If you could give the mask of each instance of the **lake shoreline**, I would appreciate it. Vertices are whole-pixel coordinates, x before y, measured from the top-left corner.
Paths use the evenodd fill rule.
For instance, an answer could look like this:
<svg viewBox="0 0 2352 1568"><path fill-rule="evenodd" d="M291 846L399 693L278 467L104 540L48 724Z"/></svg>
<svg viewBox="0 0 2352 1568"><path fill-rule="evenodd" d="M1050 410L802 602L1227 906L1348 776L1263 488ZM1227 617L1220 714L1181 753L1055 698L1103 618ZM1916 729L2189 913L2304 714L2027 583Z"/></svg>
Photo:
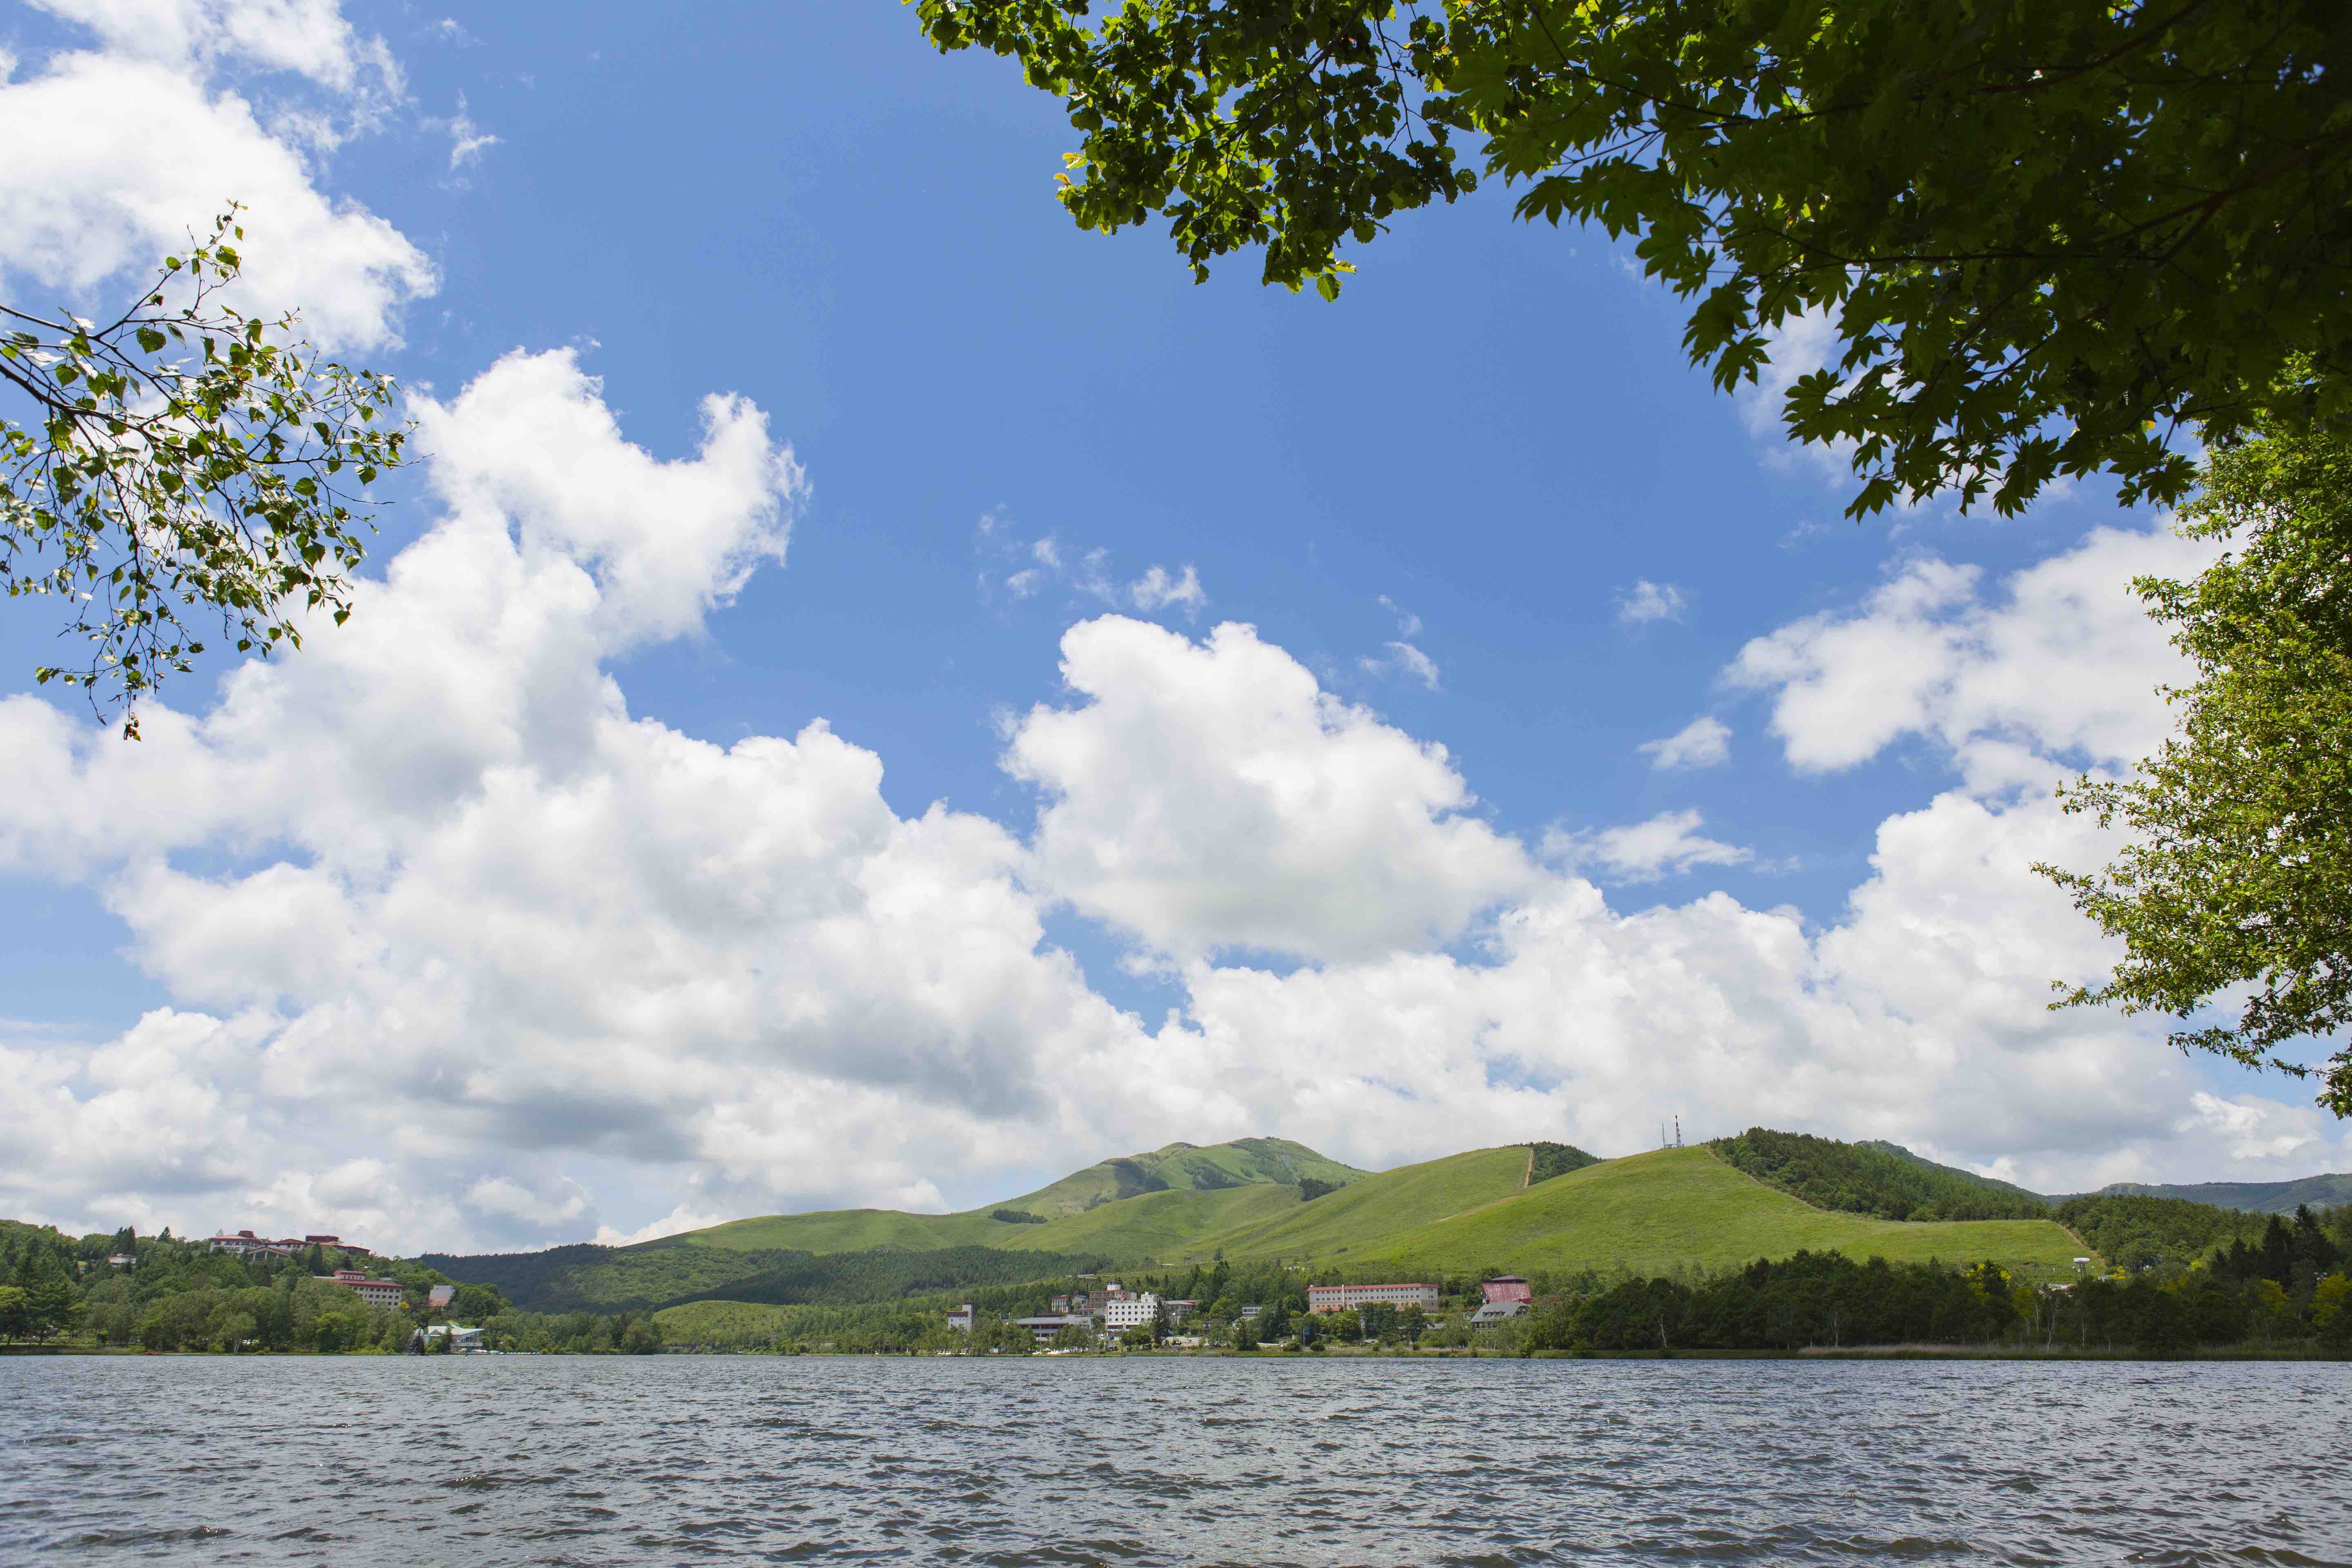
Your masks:
<svg viewBox="0 0 2352 1568"><path fill-rule="evenodd" d="M697 1358L754 1357L833 1361L904 1360L1150 1361L1212 1360L1267 1363L1387 1362L1416 1363L1531 1360L1779 1362L1826 1361L2214 1363L2344 1363L2352 1357L2315 1345L2257 1344L2196 1346L2161 1352L2122 1347L2041 1347L1917 1343L1874 1346L1811 1346L1790 1350L1675 1348L1668 1352L1537 1350L1521 1354L1446 1348L1423 1351L1240 1352L1221 1348L1059 1352L1052 1354L991 1356L941 1352L729 1350L671 1346L655 1354ZM408 1352L281 1351L226 1352L199 1350L148 1351L133 1346L0 1344L0 1357L165 1357L191 1360L345 1360ZM614 1352L496 1352L499 1356L576 1356L582 1360L637 1359Z"/></svg>

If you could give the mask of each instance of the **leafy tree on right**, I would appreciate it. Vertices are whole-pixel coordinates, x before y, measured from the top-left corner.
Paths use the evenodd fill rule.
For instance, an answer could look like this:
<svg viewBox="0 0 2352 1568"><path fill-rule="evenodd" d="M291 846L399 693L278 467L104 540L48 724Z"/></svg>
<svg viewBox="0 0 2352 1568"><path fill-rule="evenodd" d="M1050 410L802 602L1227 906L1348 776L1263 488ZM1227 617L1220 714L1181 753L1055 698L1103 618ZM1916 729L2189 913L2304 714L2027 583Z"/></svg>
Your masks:
<svg viewBox="0 0 2352 1568"><path fill-rule="evenodd" d="M2237 548L2191 583L2146 578L2135 584L2198 671L2192 684L2170 692L2181 727L2128 781L2082 780L2063 794L2067 810L2128 829L2130 841L2105 868L2087 873L2041 866L2089 917L2126 943L2126 955L2105 984L2068 988L2057 1006L2116 1003L2126 1013L2165 1013L2188 1023L2215 1000L2244 988L2235 1024L2198 1024L2172 1034L2174 1044L2319 1080L2318 1100L2339 1116L2352 1115L2352 1046L2315 1068L2281 1054L2294 1041L2337 1035L2352 1018L2352 441L2282 433L2215 451L2200 497L2183 514L2189 532L2230 539Z"/></svg>

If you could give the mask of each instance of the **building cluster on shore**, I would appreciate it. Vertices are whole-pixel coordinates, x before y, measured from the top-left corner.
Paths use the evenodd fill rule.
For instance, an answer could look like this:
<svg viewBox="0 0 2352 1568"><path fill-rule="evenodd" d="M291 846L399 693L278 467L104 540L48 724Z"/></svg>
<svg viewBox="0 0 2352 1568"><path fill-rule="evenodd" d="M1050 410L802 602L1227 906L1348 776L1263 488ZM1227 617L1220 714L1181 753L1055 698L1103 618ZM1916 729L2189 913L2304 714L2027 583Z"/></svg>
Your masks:
<svg viewBox="0 0 2352 1568"><path fill-rule="evenodd" d="M209 1238L209 1249L250 1261L269 1258L291 1262L315 1247L321 1252L335 1251L349 1257L373 1258L372 1249L330 1234L310 1234L299 1238L264 1238L248 1228L231 1233L220 1233ZM398 1280L372 1278L363 1270L339 1267L316 1278L351 1289L366 1306L396 1310L403 1304L404 1289ZM434 1287L429 1306L436 1308L446 1307L453 1294L450 1286Z"/></svg>
<svg viewBox="0 0 2352 1568"><path fill-rule="evenodd" d="M1160 1297L1150 1291L1130 1291L1113 1280L1098 1288L1082 1289L1052 1297L1046 1313L1007 1320L1012 1326L1028 1330L1039 1343L1048 1342L1074 1331L1107 1340L1142 1326L1173 1329L1200 1310L1198 1301ZM1444 1307L1438 1286L1423 1282L1318 1285L1307 1289L1307 1312L1321 1316L1374 1306L1435 1315ZM1529 1282L1520 1276L1498 1276L1481 1282L1482 1301L1465 1320L1472 1329L1490 1328L1526 1312L1533 1297ZM978 1321L974 1306L967 1302L947 1312L949 1330L970 1334ZM1255 1304L1239 1307L1236 1317L1242 1323L1259 1320L1263 1309Z"/></svg>
<svg viewBox="0 0 2352 1568"><path fill-rule="evenodd" d="M1139 1327L1159 1325L1172 1327L1198 1310L1197 1300L1162 1297L1153 1292L1129 1290L1114 1280L1097 1288L1087 1288L1052 1297L1047 1313L1009 1320L1015 1326L1028 1330L1039 1342L1048 1342L1069 1330L1115 1336ZM975 1325L975 1309L968 1302L947 1313L947 1325L951 1331L970 1332Z"/></svg>

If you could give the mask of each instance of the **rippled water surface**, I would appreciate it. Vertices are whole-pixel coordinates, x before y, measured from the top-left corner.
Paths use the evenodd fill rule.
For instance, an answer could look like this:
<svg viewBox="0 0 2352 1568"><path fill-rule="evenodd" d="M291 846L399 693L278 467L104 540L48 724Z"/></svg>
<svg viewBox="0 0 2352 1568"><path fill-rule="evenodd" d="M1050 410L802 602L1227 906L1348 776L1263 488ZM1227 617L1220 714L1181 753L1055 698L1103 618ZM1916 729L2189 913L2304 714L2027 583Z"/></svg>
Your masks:
<svg viewBox="0 0 2352 1568"><path fill-rule="evenodd" d="M457 1358L10 1358L0 1361L0 1561L446 1563L951 1563L997 1564L1504 1564L1719 1562L2352 1563L2352 1368L2340 1363L2221 1364L1484 1361L1479 1363L522 1357Z"/></svg>

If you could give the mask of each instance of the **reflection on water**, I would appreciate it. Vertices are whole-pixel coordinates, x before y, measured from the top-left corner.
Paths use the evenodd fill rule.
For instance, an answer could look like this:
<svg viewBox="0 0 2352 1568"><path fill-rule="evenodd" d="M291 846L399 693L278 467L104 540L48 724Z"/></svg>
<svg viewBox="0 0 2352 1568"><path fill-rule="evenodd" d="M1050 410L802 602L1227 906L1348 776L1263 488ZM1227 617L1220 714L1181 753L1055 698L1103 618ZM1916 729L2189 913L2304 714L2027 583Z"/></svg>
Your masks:
<svg viewBox="0 0 2352 1568"><path fill-rule="evenodd" d="M867 1359L667 1358L10 1358L0 1361L0 1561L437 1563L962 1563L987 1564L1505 1564L1703 1562L2352 1563L2352 1368L2343 1364L1962 1363Z"/></svg>

